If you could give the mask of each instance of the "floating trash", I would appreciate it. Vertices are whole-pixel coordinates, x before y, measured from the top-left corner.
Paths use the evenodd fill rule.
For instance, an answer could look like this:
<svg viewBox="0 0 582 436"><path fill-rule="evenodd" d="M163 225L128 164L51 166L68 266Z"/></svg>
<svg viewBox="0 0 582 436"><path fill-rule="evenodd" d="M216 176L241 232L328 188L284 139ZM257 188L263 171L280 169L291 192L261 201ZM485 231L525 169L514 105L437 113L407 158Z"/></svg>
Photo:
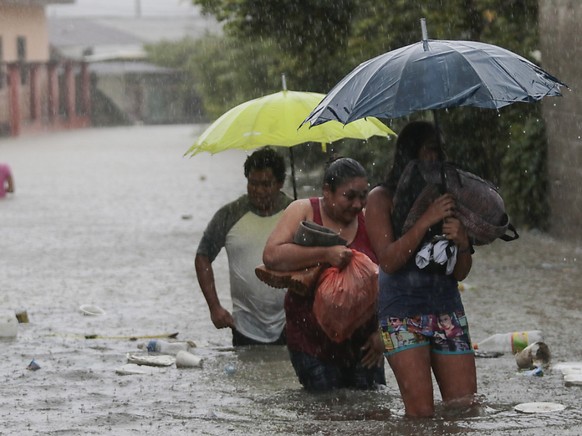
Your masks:
<svg viewBox="0 0 582 436"><path fill-rule="evenodd" d="M18 320L15 313L10 310L0 310L0 338L6 339L7 338L16 338L18 331Z"/></svg>
<svg viewBox="0 0 582 436"><path fill-rule="evenodd" d="M475 289L475 285L473 285L469 283L462 282L458 282L458 290L462 292L466 290L470 290Z"/></svg>
<svg viewBox="0 0 582 436"><path fill-rule="evenodd" d="M237 370L235 364L231 363L227 363L224 368L224 372L228 375L232 375L236 373Z"/></svg>
<svg viewBox="0 0 582 436"><path fill-rule="evenodd" d="M514 409L519 412L531 414L540 413L545 413L556 412L564 410L565 406L561 404L548 402L533 402L531 403L522 403L515 406Z"/></svg>
<svg viewBox="0 0 582 436"><path fill-rule="evenodd" d="M564 382L566 387L577 386L582 386L582 362L559 362L559 363L552 365L552 369L561 372L564 378Z"/></svg>
<svg viewBox="0 0 582 436"><path fill-rule="evenodd" d="M579 372L574 372L564 375L564 378L565 386L569 387L576 386L582 386L582 371L577 371Z"/></svg>
<svg viewBox="0 0 582 436"><path fill-rule="evenodd" d="M494 334L483 340L476 343L473 341L473 349L481 351L489 351L510 352L515 354L525 349L529 345L534 343L543 341L543 333L539 330L532 330L530 331L518 331Z"/></svg>
<svg viewBox="0 0 582 436"><path fill-rule="evenodd" d="M561 371L562 375L566 376L569 375L578 375L582 376L582 368L563 368Z"/></svg>
<svg viewBox="0 0 582 436"><path fill-rule="evenodd" d="M127 353L127 362L139 365L156 366L170 366L175 364L176 358L170 355L153 355L133 353Z"/></svg>
<svg viewBox="0 0 582 436"><path fill-rule="evenodd" d="M40 369L41 368L34 359L33 359L26 368L27 369L32 371L36 371Z"/></svg>
<svg viewBox="0 0 582 436"><path fill-rule="evenodd" d="M103 309L96 305L86 304L84 304L79 307L79 310L85 315L92 316L96 316L105 315L106 313Z"/></svg>
<svg viewBox="0 0 582 436"><path fill-rule="evenodd" d="M551 366L555 370L561 371L564 374L575 371L582 371L582 362L560 362Z"/></svg>
<svg viewBox="0 0 582 436"><path fill-rule="evenodd" d="M155 353L172 355L176 355L180 351L187 351L189 352L195 348L196 348L196 344L192 341L166 341L158 339L153 339L146 343L138 344L138 348L148 352L149 353Z"/></svg>
<svg viewBox="0 0 582 436"><path fill-rule="evenodd" d="M29 317L27 311L23 309L20 309L15 312L16 317L19 323L29 323Z"/></svg>
<svg viewBox="0 0 582 436"><path fill-rule="evenodd" d="M504 353L503 352L495 351L485 351L475 350L474 353L476 358L497 358L504 355Z"/></svg>
<svg viewBox="0 0 582 436"><path fill-rule="evenodd" d="M529 345L515 355L517 366L522 369L531 369L537 367L547 366L550 362L551 358L551 354L548 346L543 342L536 342Z"/></svg>
<svg viewBox="0 0 582 436"><path fill-rule="evenodd" d="M543 371L541 367L535 367L534 369L528 370L522 372L522 375L527 376L533 376L540 377L544 375Z"/></svg>
<svg viewBox="0 0 582 436"><path fill-rule="evenodd" d="M116 374L121 375L149 375L166 372L166 368L159 367L145 366L134 364L125 364L115 370Z"/></svg>
<svg viewBox="0 0 582 436"><path fill-rule="evenodd" d="M182 350L177 353L175 359L175 363L177 368L202 368L202 358L186 351Z"/></svg>

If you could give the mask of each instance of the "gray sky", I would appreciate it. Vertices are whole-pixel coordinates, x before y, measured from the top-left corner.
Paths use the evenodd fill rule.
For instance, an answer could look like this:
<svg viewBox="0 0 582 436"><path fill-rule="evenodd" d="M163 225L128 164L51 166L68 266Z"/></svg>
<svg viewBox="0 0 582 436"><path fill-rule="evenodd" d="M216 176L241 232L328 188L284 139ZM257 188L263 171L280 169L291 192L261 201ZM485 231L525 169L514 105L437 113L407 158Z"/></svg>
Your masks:
<svg viewBox="0 0 582 436"><path fill-rule="evenodd" d="M71 4L57 4L47 6L46 10L49 17L74 17L97 16L119 16L128 17L137 15L137 11L141 11L141 16L172 16L199 15L198 8L193 6L190 0L76 0Z"/></svg>

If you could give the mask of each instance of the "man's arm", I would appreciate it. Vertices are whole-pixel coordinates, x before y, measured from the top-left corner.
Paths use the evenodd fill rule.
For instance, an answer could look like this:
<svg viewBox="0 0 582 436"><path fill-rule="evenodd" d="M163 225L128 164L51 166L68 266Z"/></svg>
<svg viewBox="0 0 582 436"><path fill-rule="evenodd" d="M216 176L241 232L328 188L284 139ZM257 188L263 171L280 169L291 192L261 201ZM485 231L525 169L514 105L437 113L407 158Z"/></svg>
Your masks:
<svg viewBox="0 0 582 436"><path fill-rule="evenodd" d="M216 289L212 265L208 257L203 255L197 254L195 258L195 266L198 282L208 305L210 312L211 319L216 328L219 329L229 327L234 329L234 321L230 312L223 308L218 297Z"/></svg>

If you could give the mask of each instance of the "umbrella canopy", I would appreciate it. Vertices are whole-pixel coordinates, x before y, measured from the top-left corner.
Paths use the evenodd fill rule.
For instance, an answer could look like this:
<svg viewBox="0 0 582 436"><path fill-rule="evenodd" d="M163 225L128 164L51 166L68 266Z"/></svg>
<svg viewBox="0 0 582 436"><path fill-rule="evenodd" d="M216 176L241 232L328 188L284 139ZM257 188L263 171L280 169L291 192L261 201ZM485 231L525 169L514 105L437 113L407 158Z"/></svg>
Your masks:
<svg viewBox="0 0 582 436"><path fill-rule="evenodd" d="M528 60L510 51L494 45L470 41L429 40L423 26L423 38L421 42L388 52L361 64L339 82L304 121L314 126L333 120L348 123L368 116L394 118L405 116L419 110L428 110L464 106L497 109L516 102L535 102L546 96L560 96L560 87L566 85Z"/></svg>
<svg viewBox="0 0 582 436"><path fill-rule="evenodd" d="M235 148L249 150L268 145L288 147L308 142L329 143L346 138L361 139L365 140L373 136L386 137L394 132L379 120L370 118L345 125L338 122L331 123L311 129L307 126L300 127L302 122L324 97L324 94L284 90L279 92L248 101L229 110L207 128L185 154L193 156L203 151L213 153Z"/></svg>

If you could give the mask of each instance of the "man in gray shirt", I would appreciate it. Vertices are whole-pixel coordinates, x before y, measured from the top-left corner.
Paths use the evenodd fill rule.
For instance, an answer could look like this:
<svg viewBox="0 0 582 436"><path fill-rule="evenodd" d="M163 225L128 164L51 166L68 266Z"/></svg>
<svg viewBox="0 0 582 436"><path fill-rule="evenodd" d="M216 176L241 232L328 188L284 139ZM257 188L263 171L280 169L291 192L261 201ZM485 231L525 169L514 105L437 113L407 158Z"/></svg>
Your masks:
<svg viewBox="0 0 582 436"><path fill-rule="evenodd" d="M272 288L259 280L255 274L255 267L262 263L262 254L265 243L283 211L292 200L281 191L285 178L285 163L283 157L268 146L254 152L244 162L244 174L247 179L247 193L236 200L220 208L211 220L206 229L198 247L195 260L197 279L209 307L211 319L217 329L231 327L233 335L233 346L252 345L285 345L285 314L283 306L285 290ZM216 289L212 263L224 246L229 262L232 314L221 305Z"/></svg>

